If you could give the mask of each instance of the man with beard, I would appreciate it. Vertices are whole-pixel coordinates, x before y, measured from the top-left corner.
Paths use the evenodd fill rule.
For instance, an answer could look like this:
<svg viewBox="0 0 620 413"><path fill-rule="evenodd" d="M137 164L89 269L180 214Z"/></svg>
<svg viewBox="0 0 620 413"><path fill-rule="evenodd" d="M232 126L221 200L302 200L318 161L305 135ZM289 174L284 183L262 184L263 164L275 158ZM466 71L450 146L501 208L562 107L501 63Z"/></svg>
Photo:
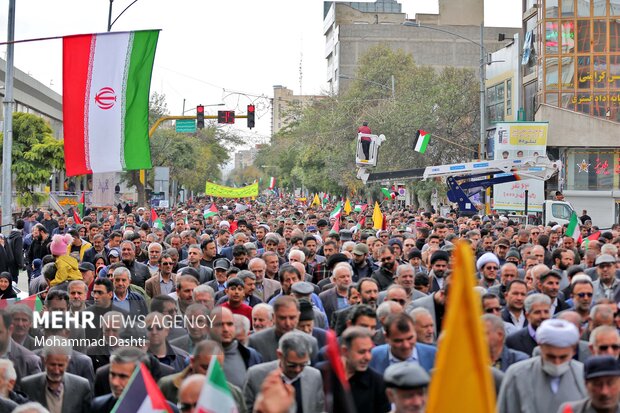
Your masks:
<svg viewBox="0 0 620 413"><path fill-rule="evenodd" d="M357 282L359 279L363 278L370 277L376 269L372 261L368 259L369 250L367 245L363 243L357 243L352 252L352 260L353 278L353 282Z"/></svg>
<svg viewBox="0 0 620 413"><path fill-rule="evenodd" d="M562 311L569 309L570 307L564 300L559 297L559 287L562 276L557 271L551 270L552 271L545 272L539 276L538 289L540 291L551 298L552 302L551 307L551 315L554 315Z"/></svg>
<svg viewBox="0 0 620 413"><path fill-rule="evenodd" d="M378 282L380 290L386 290L394 281L394 275L396 272L398 265L394 251L394 249L390 246L383 246L379 251L380 263L381 261L381 267L372 273L372 278Z"/></svg>
<svg viewBox="0 0 620 413"><path fill-rule="evenodd" d="M131 283L136 285L144 289L145 283L151 276L150 272L147 266L136 261L135 246L133 242L128 240L121 243L121 258L124 265L131 273Z"/></svg>
<svg viewBox="0 0 620 413"><path fill-rule="evenodd" d="M40 224L36 224L32 230L32 238L33 240L28 251L27 258L27 264L31 265L34 259L42 259L46 255L50 254L49 244L51 243L51 239L47 230L44 226Z"/></svg>
<svg viewBox="0 0 620 413"><path fill-rule="evenodd" d="M42 353L46 372L39 373L23 378L21 384L23 392L28 395L31 401L36 401L48 409L50 413L74 412L79 413L86 413L90 411L91 395L91 385L85 378L66 372L72 352L70 347L58 345L46 347ZM60 341L61 337L51 335L50 340L56 339Z"/></svg>
<svg viewBox="0 0 620 413"><path fill-rule="evenodd" d="M558 271L561 275L560 286L560 290L565 288L571 283L568 279L567 273L567 269L574 264L575 255L573 251L563 248L557 248L553 251L551 256L553 263L552 269Z"/></svg>
<svg viewBox="0 0 620 413"><path fill-rule="evenodd" d="M272 251L268 251L263 254L261 258L265 261L266 267L265 273L265 277L272 280L279 281L278 276L280 263L279 258L276 252ZM265 297L266 300L270 297Z"/></svg>
<svg viewBox="0 0 620 413"><path fill-rule="evenodd" d="M361 304L365 304L369 306L375 311L377 308L377 301L379 293L379 287L377 281L373 278L361 278L356 287L361 299ZM344 331L349 316L357 307L357 305L350 305L343 309L336 311L332 314L332 319L330 324L337 333ZM349 294L352 290L352 285L349 289Z"/></svg>
<svg viewBox="0 0 620 413"><path fill-rule="evenodd" d="M210 281L214 278L212 269L201 265L201 261L203 257L202 248L197 244L191 244L188 249L188 259L179 262L179 269L181 268L188 267L192 268L198 272L199 276L198 280L200 284L206 283Z"/></svg>
<svg viewBox="0 0 620 413"><path fill-rule="evenodd" d="M444 276L448 268L449 261L450 257L448 253L440 250L433 253L430 260L431 270L429 274L429 293L433 293L442 289L445 283Z"/></svg>

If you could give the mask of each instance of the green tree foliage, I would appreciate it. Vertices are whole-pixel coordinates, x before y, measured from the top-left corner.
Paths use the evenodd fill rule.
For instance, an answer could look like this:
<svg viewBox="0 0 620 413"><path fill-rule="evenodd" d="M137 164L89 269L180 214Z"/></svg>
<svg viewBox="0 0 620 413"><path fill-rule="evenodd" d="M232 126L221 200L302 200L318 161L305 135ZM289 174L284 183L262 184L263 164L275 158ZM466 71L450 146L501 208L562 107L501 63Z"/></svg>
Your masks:
<svg viewBox="0 0 620 413"><path fill-rule="evenodd" d="M44 196L33 191L35 186L47 183L54 170L60 170L64 168L64 156L63 141L54 139L50 125L41 118L32 114L15 112L13 116L12 170L14 177L14 190L18 195L18 202L22 205L34 205L43 201Z"/></svg>
<svg viewBox="0 0 620 413"><path fill-rule="evenodd" d="M363 121L368 121L374 134L384 134L388 140L380 147L377 171L408 169L472 159L477 152L479 115L478 102L478 82L473 71L465 69L447 68L441 71L414 63L412 57L401 50L391 50L387 45L377 45L361 57L359 69L349 88L338 96L329 96L304 109L301 115L295 115L296 121L274 136L271 144L259 152L256 165L275 165L276 170L268 170L269 175L276 174L282 185L290 187L303 185L311 191L328 191L332 193L355 192L363 188L361 181L356 178L355 154L357 129ZM431 142L425 154L419 154L413 150L413 141L418 128L431 133ZM391 75L395 76L395 98L392 98ZM424 186L420 199L427 199L430 191Z"/></svg>

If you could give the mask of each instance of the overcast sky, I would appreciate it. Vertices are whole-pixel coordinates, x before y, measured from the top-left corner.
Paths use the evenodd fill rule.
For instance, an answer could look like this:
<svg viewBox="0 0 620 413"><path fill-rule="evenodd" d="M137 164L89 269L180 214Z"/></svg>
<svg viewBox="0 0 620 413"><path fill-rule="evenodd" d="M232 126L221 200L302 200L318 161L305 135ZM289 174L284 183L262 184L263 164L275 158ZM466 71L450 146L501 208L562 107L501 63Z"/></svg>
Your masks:
<svg viewBox="0 0 620 413"><path fill-rule="evenodd" d="M171 114L181 114L184 99L189 110L198 104L226 103L226 108L244 112L247 104L254 100L258 109L257 129L250 133L241 119L239 128L242 133L263 140L270 132L270 112L267 99L273 95L273 85L280 84L300 93L299 70L301 60L303 70L302 93L319 94L326 90L326 66L324 57L323 16L323 0L139 0L113 25L113 31L148 29L161 29L151 89L166 95ZM22 39L107 31L109 0L17 0L15 39ZM60 93L62 89L62 54L61 39L15 45L15 66ZM520 0L486 0L484 23L488 26L521 26ZM403 10L412 19L416 13L435 13L439 10L435 0L401 0ZM6 41L8 0L1 0L0 5L0 41ZM133 0L114 0L113 17L117 16ZM214 113L219 108L206 108L208 113Z"/></svg>

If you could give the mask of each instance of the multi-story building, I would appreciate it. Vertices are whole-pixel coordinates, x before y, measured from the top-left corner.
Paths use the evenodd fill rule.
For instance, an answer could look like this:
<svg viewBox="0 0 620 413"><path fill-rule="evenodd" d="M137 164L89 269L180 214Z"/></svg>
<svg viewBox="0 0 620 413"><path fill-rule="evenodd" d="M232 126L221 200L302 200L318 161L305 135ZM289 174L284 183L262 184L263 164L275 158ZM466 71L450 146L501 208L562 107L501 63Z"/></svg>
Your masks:
<svg viewBox="0 0 620 413"><path fill-rule="evenodd" d="M316 95L295 95L292 90L280 85L274 85L274 95L272 101L272 136L295 120L301 113L302 109L306 106L317 100L324 98L326 96Z"/></svg>
<svg viewBox="0 0 620 413"><path fill-rule="evenodd" d="M429 65L438 69L445 67L456 67L480 69L480 56L481 26L484 14L483 0L439 0L439 14L416 14L415 20L408 20L406 15L402 12L402 5L395 0L377 0L373 2L344 2L324 1L324 14L325 58L327 62L327 79L330 92L335 93L346 89L348 84L356 74L359 59L369 48L378 44L386 44L395 50L400 49L411 54L417 64ZM520 29L505 27L484 27L482 38L485 50L490 53L503 47L506 42L500 39L500 34L510 39ZM404 26L405 22L417 24L421 27Z"/></svg>
<svg viewBox="0 0 620 413"><path fill-rule="evenodd" d="M235 158L234 165L235 169L240 170L244 169L249 166L252 165L255 159L258 152L258 148L254 147L256 148L252 148L245 150L241 150L235 153Z"/></svg>
<svg viewBox="0 0 620 413"><path fill-rule="evenodd" d="M620 0L523 0L523 13L524 40L522 60L524 108L528 120L549 121L548 152L562 160L565 166L558 184L578 213L586 209L596 225L607 226L620 220Z"/></svg>

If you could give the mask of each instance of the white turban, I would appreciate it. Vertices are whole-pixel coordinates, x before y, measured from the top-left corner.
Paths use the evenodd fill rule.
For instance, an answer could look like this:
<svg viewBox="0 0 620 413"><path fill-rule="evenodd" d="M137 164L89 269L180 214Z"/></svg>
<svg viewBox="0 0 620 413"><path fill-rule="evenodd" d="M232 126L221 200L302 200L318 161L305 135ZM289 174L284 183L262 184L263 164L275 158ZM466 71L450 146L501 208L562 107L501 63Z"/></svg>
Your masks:
<svg viewBox="0 0 620 413"><path fill-rule="evenodd" d="M484 254L477 260L476 266L478 271L479 271L483 268L482 267L489 263L495 263L499 268L499 261L495 254L491 253L492 252L488 252Z"/></svg>
<svg viewBox="0 0 620 413"><path fill-rule="evenodd" d="M577 327L571 322L561 319L549 319L542 322L538 329L536 331L536 340L539 345L544 344L562 348L571 347L577 344L579 340L579 333Z"/></svg>

